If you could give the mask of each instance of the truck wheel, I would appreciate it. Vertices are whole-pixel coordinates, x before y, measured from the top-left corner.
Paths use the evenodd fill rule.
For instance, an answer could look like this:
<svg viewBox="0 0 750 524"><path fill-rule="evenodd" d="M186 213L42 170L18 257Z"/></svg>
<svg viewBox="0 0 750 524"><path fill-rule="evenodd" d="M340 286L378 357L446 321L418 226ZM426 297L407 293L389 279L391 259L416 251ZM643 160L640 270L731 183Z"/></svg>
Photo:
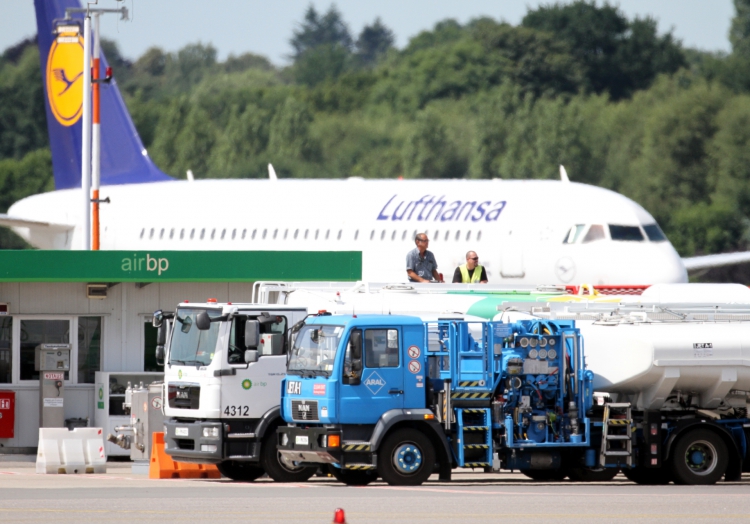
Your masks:
<svg viewBox="0 0 750 524"><path fill-rule="evenodd" d="M522 474L533 480L538 481L555 481L555 482L564 480L567 475L566 472L561 469L551 469L549 470L520 470Z"/></svg>
<svg viewBox="0 0 750 524"><path fill-rule="evenodd" d="M365 486L376 480L378 476L376 470L347 470L329 465L329 470L334 477L339 481L350 486Z"/></svg>
<svg viewBox="0 0 750 524"><path fill-rule="evenodd" d="M697 429L690 431L679 439L673 449L672 458L672 472L676 484L695 485L715 484L724 474L728 463L728 454L726 446L722 439L714 432L704 429Z"/></svg>
<svg viewBox="0 0 750 524"><path fill-rule="evenodd" d="M602 482L611 481L616 476L619 471L619 468L609 468L599 467L595 468L583 467L574 467L569 469L568 474L569 478L573 481L580 482Z"/></svg>
<svg viewBox="0 0 750 524"><path fill-rule="evenodd" d="M429 439L419 431L412 429L400 429L388 436L381 446L378 458L378 474L390 485L412 486L420 485L427 480L434 470L435 460L435 452Z"/></svg>
<svg viewBox="0 0 750 524"><path fill-rule="evenodd" d="M282 458L276 447L276 433L274 429L263 441L261 452L260 463L267 474L276 482L302 482L306 481L316 473L318 467L304 467L285 462Z"/></svg>
<svg viewBox="0 0 750 524"><path fill-rule="evenodd" d="M630 468L623 468L622 471L625 477L631 481L641 485L668 485L671 479L670 475L670 471L667 466L659 468L644 468L640 467Z"/></svg>
<svg viewBox="0 0 750 524"><path fill-rule="evenodd" d="M225 461L217 464L217 468L222 475L236 481L253 481L259 478L265 473L263 469L257 465L247 462L229 461Z"/></svg>

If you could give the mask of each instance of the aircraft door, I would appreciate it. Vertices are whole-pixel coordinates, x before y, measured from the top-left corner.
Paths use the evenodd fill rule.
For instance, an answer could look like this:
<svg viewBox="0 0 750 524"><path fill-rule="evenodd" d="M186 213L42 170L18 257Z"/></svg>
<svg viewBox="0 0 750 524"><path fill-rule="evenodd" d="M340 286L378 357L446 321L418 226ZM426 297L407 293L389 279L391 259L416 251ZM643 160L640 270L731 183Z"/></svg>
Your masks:
<svg viewBox="0 0 750 524"><path fill-rule="evenodd" d="M356 332L361 333L361 372L359 381L342 381L341 387L339 419L342 424L374 424L384 412L393 409L401 409L404 405L404 393L403 364L400 353L400 329L384 327L351 331L344 361L344 375L350 374L353 368L356 375L357 362L352 359L352 342Z"/></svg>
<svg viewBox="0 0 750 524"><path fill-rule="evenodd" d="M525 277L524 261L523 236L521 230L508 229L502 231L499 244L500 248L500 277L506 279L515 278L520 279Z"/></svg>

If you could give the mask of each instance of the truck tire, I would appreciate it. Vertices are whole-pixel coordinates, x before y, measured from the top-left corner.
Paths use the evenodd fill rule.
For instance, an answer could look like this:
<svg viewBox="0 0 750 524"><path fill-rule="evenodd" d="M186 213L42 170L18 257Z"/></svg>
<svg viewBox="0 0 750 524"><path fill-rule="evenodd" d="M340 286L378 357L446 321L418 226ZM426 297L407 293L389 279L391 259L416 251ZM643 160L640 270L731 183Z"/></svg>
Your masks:
<svg viewBox="0 0 750 524"><path fill-rule="evenodd" d="M261 477L265 472L262 468L255 464L246 462L230 461L225 461L217 464L217 468L222 475L235 481L244 481L248 482L253 481Z"/></svg>
<svg viewBox="0 0 750 524"><path fill-rule="evenodd" d="M304 482L314 475L317 470L315 466L310 467L294 466L283 462L281 456L278 452L276 446L276 433L274 429L263 441L260 457L260 464L268 475L276 482Z"/></svg>
<svg viewBox="0 0 750 524"><path fill-rule="evenodd" d="M676 484L693 485L706 485L716 483L725 473L728 463L728 452L725 444L719 435L709 430L699 428L689 431L678 439L673 449L671 461L673 478Z"/></svg>
<svg viewBox="0 0 750 524"><path fill-rule="evenodd" d="M565 479L567 475L565 471L561 469L551 469L547 470L520 470L522 474L535 481L548 482L552 481L555 482L561 481Z"/></svg>
<svg viewBox="0 0 750 524"><path fill-rule="evenodd" d="M369 484L377 479L379 474L374 470L347 470L329 465L329 471L338 481L350 486L364 486Z"/></svg>
<svg viewBox="0 0 750 524"><path fill-rule="evenodd" d="M627 479L640 485L664 485L669 484L671 477L671 472L668 466L665 466L660 468L644 468L640 467L630 468L623 468L622 472Z"/></svg>
<svg viewBox="0 0 750 524"><path fill-rule="evenodd" d="M435 462L435 451L431 442L423 433L413 429L400 429L387 436L381 445L378 456L378 473L389 485L406 486L413 486L420 485L427 480L434 470Z"/></svg>
<svg viewBox="0 0 750 524"><path fill-rule="evenodd" d="M568 470L568 476L572 481L581 482L604 482L611 481L616 476L619 471L619 468L609 468L599 467L595 468L583 467L573 467Z"/></svg>

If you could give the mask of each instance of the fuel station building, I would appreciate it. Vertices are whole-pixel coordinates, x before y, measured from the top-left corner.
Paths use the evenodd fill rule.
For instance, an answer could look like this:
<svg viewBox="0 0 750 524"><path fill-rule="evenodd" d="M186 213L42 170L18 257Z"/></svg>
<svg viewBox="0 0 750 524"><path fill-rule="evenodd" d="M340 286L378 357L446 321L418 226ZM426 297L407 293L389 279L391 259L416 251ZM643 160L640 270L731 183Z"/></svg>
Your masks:
<svg viewBox="0 0 750 524"><path fill-rule="evenodd" d="M43 344L70 344L70 368L64 374L64 412L66 420L88 419L93 426L96 404L95 375L97 371L124 372L163 371L154 358L156 331L151 325L152 313L159 308L170 312L182 301L201 302L214 297L220 302L250 302L253 297L253 284L257 281L353 281L361 280L362 252L208 251L161 251L157 252L107 251L0 251L0 453L35 453L40 424L40 374L34 361L37 348Z"/></svg>

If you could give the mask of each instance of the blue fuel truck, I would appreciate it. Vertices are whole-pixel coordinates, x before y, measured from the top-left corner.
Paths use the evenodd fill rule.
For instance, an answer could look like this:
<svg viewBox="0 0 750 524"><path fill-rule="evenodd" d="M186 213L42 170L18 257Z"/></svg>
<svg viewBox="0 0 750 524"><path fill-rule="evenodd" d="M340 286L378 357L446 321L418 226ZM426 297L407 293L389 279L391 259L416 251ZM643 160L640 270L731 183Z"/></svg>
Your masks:
<svg viewBox="0 0 750 524"><path fill-rule="evenodd" d="M379 477L392 485L420 485L433 473L448 481L454 468L481 468L487 471L518 470L535 480L610 480L621 470L629 479L642 484L711 484L723 477L734 481L750 467L747 442L749 422L746 409L727 404L738 392L704 395L671 394L662 405L651 399L651 408L603 396L593 397L594 371L586 368L582 334L574 320L531 318L506 323L453 320L425 321L417 317L389 315L334 316L322 313L296 325L285 378L282 383L281 416L289 425L277 428L278 450L284 459L299 466L325 466L339 480L350 485L366 485ZM690 326L644 326L632 330L655 339L662 328L690 331ZM617 340L618 328L604 327L610 343L597 345L597 355ZM702 336L728 328L718 322L713 327L699 326ZM610 353L624 367L630 351ZM715 409L701 408L701 399L717 404ZM710 364L698 355L696 363Z"/></svg>

